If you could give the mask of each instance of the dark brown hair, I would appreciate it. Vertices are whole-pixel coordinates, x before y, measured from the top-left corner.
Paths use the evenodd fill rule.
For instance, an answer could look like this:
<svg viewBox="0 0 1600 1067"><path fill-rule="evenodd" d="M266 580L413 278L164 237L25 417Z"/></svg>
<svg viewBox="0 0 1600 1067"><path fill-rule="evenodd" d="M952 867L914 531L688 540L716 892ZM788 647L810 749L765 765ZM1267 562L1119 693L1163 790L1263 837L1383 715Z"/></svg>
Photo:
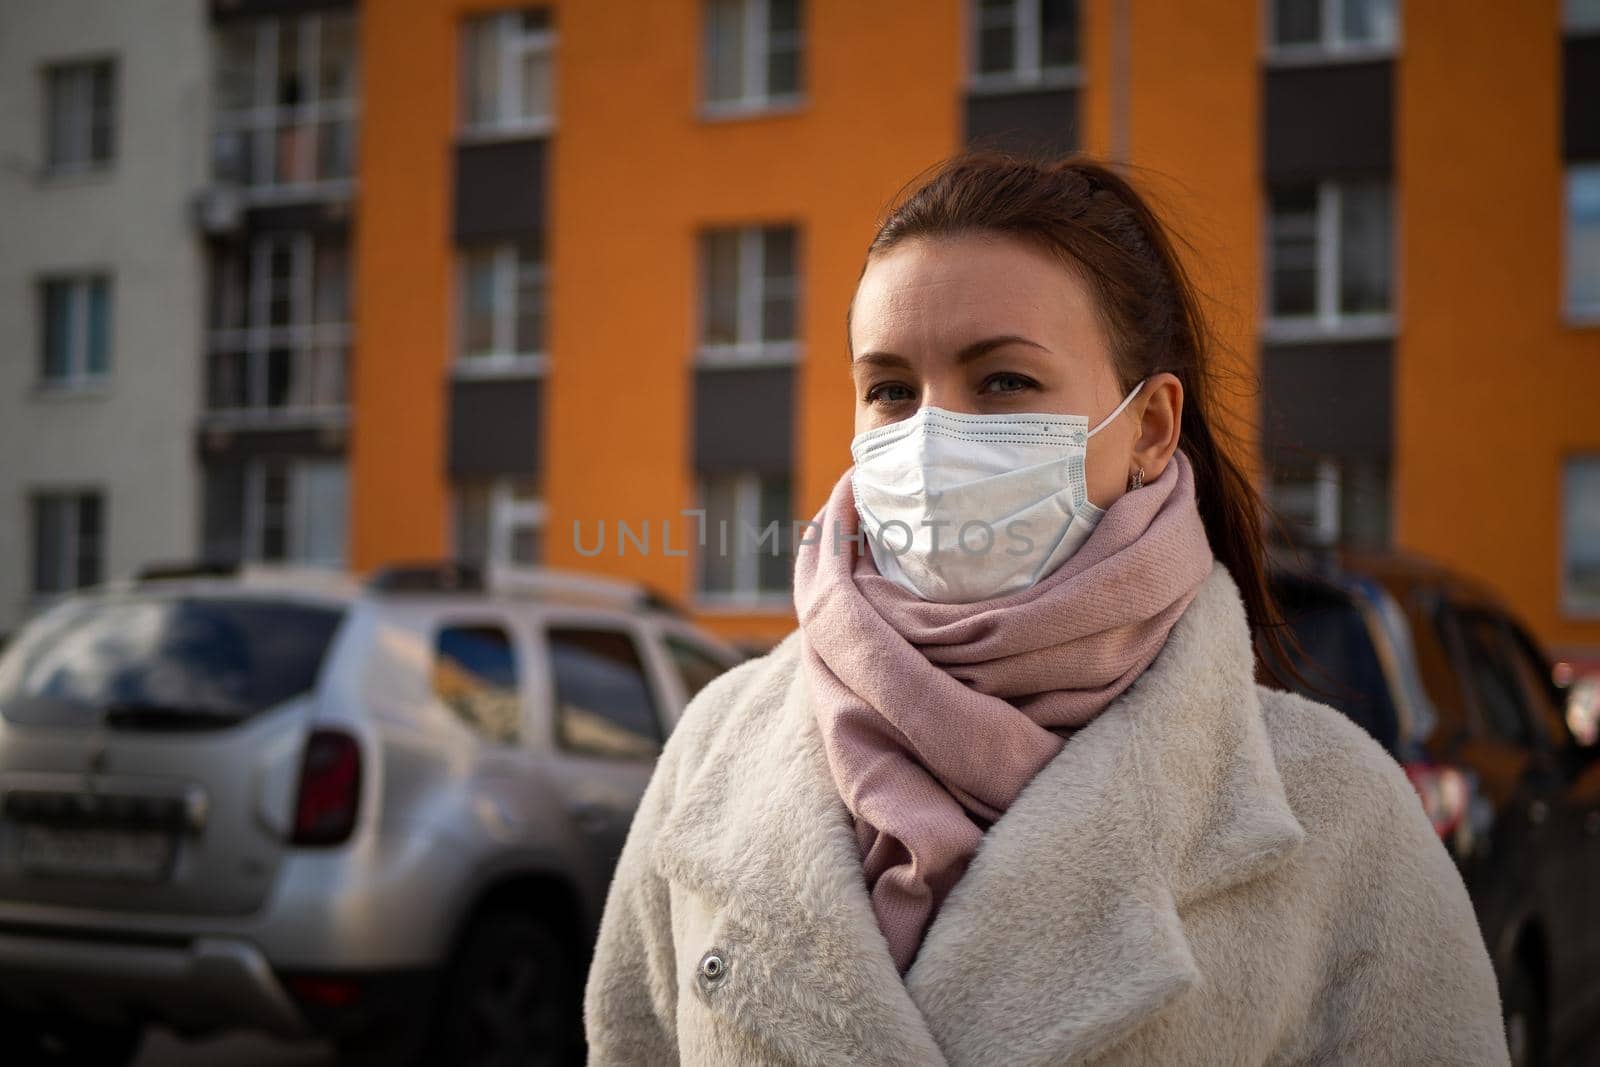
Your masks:
<svg viewBox="0 0 1600 1067"><path fill-rule="evenodd" d="M1281 641L1282 622L1268 582L1262 500L1247 474L1218 433L1216 346L1201 309L1199 294L1177 254L1171 237L1144 197L1125 177L1099 162L1080 156L1042 162L989 151L962 155L941 165L892 207L869 246L867 258L913 239L989 232L1038 242L1063 259L1091 288L1112 347L1114 364L1124 393L1149 376L1166 371L1180 379L1184 395L1179 445L1193 467L1198 507L1212 551L1237 583L1254 631L1279 663L1292 663Z"/></svg>

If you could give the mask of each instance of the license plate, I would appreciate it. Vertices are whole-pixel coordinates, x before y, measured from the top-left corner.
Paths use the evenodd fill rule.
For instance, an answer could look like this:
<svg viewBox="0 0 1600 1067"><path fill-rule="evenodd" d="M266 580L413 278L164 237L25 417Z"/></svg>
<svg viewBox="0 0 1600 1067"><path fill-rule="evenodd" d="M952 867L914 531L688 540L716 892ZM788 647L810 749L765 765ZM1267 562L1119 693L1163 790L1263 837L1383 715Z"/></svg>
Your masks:
<svg viewBox="0 0 1600 1067"><path fill-rule="evenodd" d="M43 875L146 881L162 880L169 873L175 849L175 838L167 831L88 827L63 827L26 823L21 825L20 854L21 866L28 872Z"/></svg>

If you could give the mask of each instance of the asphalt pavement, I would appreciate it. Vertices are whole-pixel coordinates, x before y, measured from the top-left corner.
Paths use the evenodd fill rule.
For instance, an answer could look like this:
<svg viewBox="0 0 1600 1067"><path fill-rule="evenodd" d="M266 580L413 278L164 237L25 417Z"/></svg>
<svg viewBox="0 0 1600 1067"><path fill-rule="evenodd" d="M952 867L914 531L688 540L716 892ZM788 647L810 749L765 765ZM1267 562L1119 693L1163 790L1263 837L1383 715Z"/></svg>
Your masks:
<svg viewBox="0 0 1600 1067"><path fill-rule="evenodd" d="M256 1035L236 1034L186 1042L166 1029L152 1029L147 1036L135 1067L336 1067L338 1060L326 1042L280 1042Z"/></svg>

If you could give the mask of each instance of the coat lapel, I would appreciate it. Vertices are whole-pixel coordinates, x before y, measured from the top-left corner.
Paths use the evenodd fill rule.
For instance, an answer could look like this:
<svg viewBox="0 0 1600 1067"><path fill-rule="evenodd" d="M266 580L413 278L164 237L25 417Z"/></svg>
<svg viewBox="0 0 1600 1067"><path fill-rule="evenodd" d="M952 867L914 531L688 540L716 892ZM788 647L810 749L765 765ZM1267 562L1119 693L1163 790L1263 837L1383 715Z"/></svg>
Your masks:
<svg viewBox="0 0 1600 1067"><path fill-rule="evenodd" d="M661 873L715 905L732 958L727 982L716 993L719 1011L761 1043L799 1064L1074 1063L1114 1044L1203 980L1179 918L1186 905L1264 873L1298 848L1304 832L1288 808L1260 715L1248 629L1236 589L1219 566L1177 623L1160 656L1130 690L1069 742L994 826L930 929L912 969L901 981L873 918L851 826L829 773L792 638L774 653L769 696L729 710L658 834L655 853Z"/></svg>
<svg viewBox="0 0 1600 1067"><path fill-rule="evenodd" d="M686 782L656 838L656 865L662 876L709 901L718 914L717 947L729 955L728 977L708 1003L723 1017L790 1062L809 1065L875 1064L938 1067L945 1061L893 963L871 910L851 822L833 783L798 663L798 641L793 636L775 652L765 701L756 696L746 708L733 708Z"/></svg>

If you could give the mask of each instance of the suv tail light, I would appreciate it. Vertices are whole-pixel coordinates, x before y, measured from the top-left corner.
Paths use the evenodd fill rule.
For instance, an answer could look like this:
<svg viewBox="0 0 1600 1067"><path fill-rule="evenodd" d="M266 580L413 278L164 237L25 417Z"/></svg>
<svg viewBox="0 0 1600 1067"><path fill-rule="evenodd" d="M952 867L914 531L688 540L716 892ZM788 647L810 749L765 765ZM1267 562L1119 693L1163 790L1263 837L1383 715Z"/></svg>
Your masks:
<svg viewBox="0 0 1600 1067"><path fill-rule="evenodd" d="M292 843L299 845L335 845L347 840L354 827L359 801L361 770L360 750L355 738L341 731L321 729L312 732L307 739L302 762L297 796Z"/></svg>
<svg viewBox="0 0 1600 1067"><path fill-rule="evenodd" d="M1466 777L1454 767L1413 762L1404 764L1404 770L1420 797L1424 809L1440 838L1448 841L1461 825L1467 814L1470 791Z"/></svg>

